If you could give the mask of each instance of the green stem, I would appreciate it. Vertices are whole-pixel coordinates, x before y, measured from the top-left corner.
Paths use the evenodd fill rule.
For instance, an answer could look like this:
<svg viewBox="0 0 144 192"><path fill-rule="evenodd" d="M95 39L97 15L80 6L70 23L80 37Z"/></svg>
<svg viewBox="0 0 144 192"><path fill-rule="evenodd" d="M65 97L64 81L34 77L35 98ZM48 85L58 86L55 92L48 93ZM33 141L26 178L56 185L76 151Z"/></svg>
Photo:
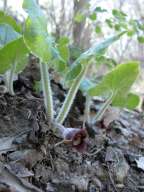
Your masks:
<svg viewBox="0 0 144 192"><path fill-rule="evenodd" d="M88 68L88 64L81 72L77 78L76 78L72 84L70 89L69 90L64 102L60 111L56 119L56 122L60 124L64 124L63 123L69 112L75 98L77 92L79 88L81 82L85 75Z"/></svg>
<svg viewBox="0 0 144 192"><path fill-rule="evenodd" d="M5 83L8 90L8 93L13 96L15 93L14 94L13 84L15 72L17 62L15 61L14 61L10 70L6 72L5 77Z"/></svg>
<svg viewBox="0 0 144 192"><path fill-rule="evenodd" d="M96 122L101 120L105 112L109 106L112 102L113 94L110 95L110 96L102 106L101 108L97 113L94 119L93 124L97 123Z"/></svg>
<svg viewBox="0 0 144 192"><path fill-rule="evenodd" d="M85 127L85 126L86 121L89 125L90 121L90 109L91 97L88 95L86 95L85 109L84 114L84 118L83 127Z"/></svg>
<svg viewBox="0 0 144 192"><path fill-rule="evenodd" d="M53 120L54 112L53 107L52 92L50 84L49 74L48 69L48 65L41 62L40 63L40 68L41 78L43 91L44 99L44 103L46 112L48 116L48 118L51 122Z"/></svg>

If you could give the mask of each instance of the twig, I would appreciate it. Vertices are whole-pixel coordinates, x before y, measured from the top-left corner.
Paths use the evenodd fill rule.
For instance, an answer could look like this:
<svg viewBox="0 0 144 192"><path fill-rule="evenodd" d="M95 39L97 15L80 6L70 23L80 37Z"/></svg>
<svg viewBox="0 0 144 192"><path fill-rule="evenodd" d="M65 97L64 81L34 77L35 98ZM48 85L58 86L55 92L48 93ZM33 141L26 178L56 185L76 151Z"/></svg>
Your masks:
<svg viewBox="0 0 144 192"><path fill-rule="evenodd" d="M90 156L95 156L96 155L104 149L104 147L100 148L96 151L92 153L86 153L87 156L92 157Z"/></svg>

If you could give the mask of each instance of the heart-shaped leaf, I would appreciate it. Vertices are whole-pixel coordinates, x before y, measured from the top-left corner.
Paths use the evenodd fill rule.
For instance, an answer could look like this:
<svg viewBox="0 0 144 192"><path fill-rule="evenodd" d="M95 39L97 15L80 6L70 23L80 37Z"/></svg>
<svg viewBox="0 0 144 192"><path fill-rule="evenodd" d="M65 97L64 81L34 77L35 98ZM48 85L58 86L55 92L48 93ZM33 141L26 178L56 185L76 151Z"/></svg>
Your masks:
<svg viewBox="0 0 144 192"><path fill-rule="evenodd" d="M83 93L87 93L87 92L90 88L94 86L94 83L90 80L88 78L84 78L86 79L83 79L80 85L80 89Z"/></svg>
<svg viewBox="0 0 144 192"><path fill-rule="evenodd" d="M78 76L84 66L85 63L89 63L87 62L94 56L102 55L105 51L111 44L119 39L125 32L122 32L118 34L108 38L103 41L99 43L97 43L95 44L86 51L79 56L73 64L70 70L67 75L67 80L72 80Z"/></svg>
<svg viewBox="0 0 144 192"><path fill-rule="evenodd" d="M68 68L67 64L69 59L69 46L68 48L69 39L66 37L61 37L58 41L57 46L57 50L55 49L53 49L55 54L53 54L54 58L51 63L51 67L52 67L58 72L64 74L64 73L67 69Z"/></svg>
<svg viewBox="0 0 144 192"><path fill-rule="evenodd" d="M52 57L52 50L53 40L49 35L47 31L47 23L45 15L43 13L37 4L35 0L24 0L23 5L23 7L28 14L28 17L25 24L24 37L24 39L28 47L32 53L41 59L44 63L48 63Z"/></svg>
<svg viewBox="0 0 144 192"><path fill-rule="evenodd" d="M17 39L21 38L22 35L15 31L10 25L6 24L0 24L0 49L1 49L8 44L13 41Z"/></svg>
<svg viewBox="0 0 144 192"><path fill-rule="evenodd" d="M137 62L128 62L130 63L121 64L117 66L110 72L105 75L100 83L92 88L90 88L88 92L91 96L106 95L104 96L111 95L112 93L112 97L111 102L113 105L122 107L125 106L129 108L132 108L139 102L137 97L132 94L128 94L131 87L135 81L139 73L139 63Z"/></svg>
<svg viewBox="0 0 144 192"><path fill-rule="evenodd" d="M58 45L57 45L60 55L65 62L67 62L69 58L69 50L68 46L69 40L67 37L61 37L58 42Z"/></svg>
<svg viewBox="0 0 144 192"><path fill-rule="evenodd" d="M8 24L14 28L14 30L20 33L21 31L21 25L16 22L13 18L13 17L10 16L5 13L6 12L0 11L0 23L4 23Z"/></svg>
<svg viewBox="0 0 144 192"><path fill-rule="evenodd" d="M137 107L140 101L140 99L138 95L131 93L129 93L126 97L122 98L123 97L120 98L116 97L118 98L114 98L116 99L112 101L112 105L118 107L124 107L128 109L133 109Z"/></svg>
<svg viewBox="0 0 144 192"><path fill-rule="evenodd" d="M17 64L16 69L15 73L21 71L24 67L26 63L26 61L24 62L25 58L26 59L28 51L24 43L22 35L15 31L10 25L6 24L0 24L0 43L1 47L0 52L0 73L3 73L10 68L14 61L15 63L15 60Z"/></svg>
<svg viewBox="0 0 144 192"><path fill-rule="evenodd" d="M27 57L28 51L25 45L22 37L8 44L2 49L0 51L0 72L1 74L5 72L9 69L10 69L11 65L16 61L16 63L17 63L15 72L17 72L22 71L25 66L27 63Z"/></svg>

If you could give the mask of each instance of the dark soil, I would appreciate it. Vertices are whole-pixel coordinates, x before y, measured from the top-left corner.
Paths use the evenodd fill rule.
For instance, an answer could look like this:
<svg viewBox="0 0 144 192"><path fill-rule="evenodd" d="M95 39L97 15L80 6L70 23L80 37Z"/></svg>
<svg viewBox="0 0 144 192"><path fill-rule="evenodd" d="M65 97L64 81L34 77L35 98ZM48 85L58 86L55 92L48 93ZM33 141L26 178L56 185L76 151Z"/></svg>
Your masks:
<svg viewBox="0 0 144 192"><path fill-rule="evenodd" d="M32 60L30 65L19 77L15 82L15 96L11 96L7 94L0 94L0 191L3 192L7 191L12 192L31 191L64 192L144 192L144 168L139 166L138 161L140 157L144 157L144 122L142 112L122 110L118 119L106 126L103 120L93 127L86 125L89 135L89 141L87 151L81 154L70 146L65 144L55 146L55 144L61 141L61 138L52 131L45 114L42 95L35 92L33 88L34 81L40 79L38 70L35 66L35 60ZM80 91L77 95L76 100L70 113L65 123L66 127L82 127L83 121L84 104L85 100ZM58 82L52 79L52 87L54 91L55 108L58 112L66 92ZM101 102L95 100L92 107L96 111ZM4 145L7 150L2 150Z"/></svg>

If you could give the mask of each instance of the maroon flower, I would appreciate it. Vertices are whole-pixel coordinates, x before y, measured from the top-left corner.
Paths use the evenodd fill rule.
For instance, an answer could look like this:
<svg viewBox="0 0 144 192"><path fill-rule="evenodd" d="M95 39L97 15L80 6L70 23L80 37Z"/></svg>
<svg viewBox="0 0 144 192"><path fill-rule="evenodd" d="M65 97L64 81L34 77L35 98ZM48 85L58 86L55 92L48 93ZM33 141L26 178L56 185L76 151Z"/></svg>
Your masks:
<svg viewBox="0 0 144 192"><path fill-rule="evenodd" d="M72 145L72 147L76 149L77 151L82 152L86 151L87 147L87 139L88 135L86 130L85 129L71 128L65 128L63 132L64 143L68 143Z"/></svg>

